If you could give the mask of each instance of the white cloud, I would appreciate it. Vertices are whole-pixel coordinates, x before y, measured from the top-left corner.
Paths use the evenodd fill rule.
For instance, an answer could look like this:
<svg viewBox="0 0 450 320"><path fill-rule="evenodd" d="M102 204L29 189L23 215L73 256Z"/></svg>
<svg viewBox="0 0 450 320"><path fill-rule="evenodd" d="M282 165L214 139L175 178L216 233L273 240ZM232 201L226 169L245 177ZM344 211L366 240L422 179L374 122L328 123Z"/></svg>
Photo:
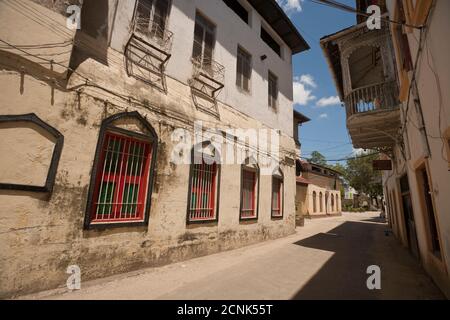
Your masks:
<svg viewBox="0 0 450 320"><path fill-rule="evenodd" d="M314 80L312 76L308 74L307 74L300 76L299 82L303 83L303 84L311 86L311 87L316 88L317 86L317 85Z"/></svg>
<svg viewBox="0 0 450 320"><path fill-rule="evenodd" d="M327 119L328 118L328 114L324 113L323 113L319 115L319 119Z"/></svg>
<svg viewBox="0 0 450 320"><path fill-rule="evenodd" d="M302 10L302 2L305 0L277 0L277 2L283 9L287 14L290 14L296 12L301 12Z"/></svg>
<svg viewBox="0 0 450 320"><path fill-rule="evenodd" d="M357 156L361 155L365 153L365 150L361 148L353 148L352 153L353 156Z"/></svg>
<svg viewBox="0 0 450 320"><path fill-rule="evenodd" d="M325 97L318 100L316 104L317 107L325 107L330 106L337 105L341 104L340 98L337 96L331 96L329 97Z"/></svg>
<svg viewBox="0 0 450 320"><path fill-rule="evenodd" d="M293 96L294 104L303 105L307 105L311 101L316 99L312 92L312 88L316 88L317 86L312 76L308 74L306 74L299 77L295 77L293 83Z"/></svg>

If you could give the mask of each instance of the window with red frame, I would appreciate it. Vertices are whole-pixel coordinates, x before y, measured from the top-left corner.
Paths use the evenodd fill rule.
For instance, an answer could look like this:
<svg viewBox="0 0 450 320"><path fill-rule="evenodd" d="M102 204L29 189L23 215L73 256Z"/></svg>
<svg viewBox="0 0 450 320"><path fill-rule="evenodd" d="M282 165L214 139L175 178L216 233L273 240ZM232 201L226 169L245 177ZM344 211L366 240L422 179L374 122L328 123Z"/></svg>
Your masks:
<svg viewBox="0 0 450 320"><path fill-rule="evenodd" d="M137 138L123 135L111 132L106 132L101 150L101 154L97 166L97 173L93 198L93 202L91 214L91 224L143 221L146 207L149 177L152 154L152 146L150 142Z"/></svg>
<svg viewBox="0 0 450 320"><path fill-rule="evenodd" d="M207 164L203 159L201 164L192 164L190 184L190 189L188 213L188 222L194 222L211 221L216 220L216 212L215 208L216 204L216 193L217 163Z"/></svg>
<svg viewBox="0 0 450 320"><path fill-rule="evenodd" d="M282 205L282 191L283 183L282 179L278 177L274 177L273 179L272 190L272 217L281 217L283 216Z"/></svg>
<svg viewBox="0 0 450 320"><path fill-rule="evenodd" d="M257 172L252 170L246 169L242 169L242 177L241 200L241 219L251 219L257 217Z"/></svg>

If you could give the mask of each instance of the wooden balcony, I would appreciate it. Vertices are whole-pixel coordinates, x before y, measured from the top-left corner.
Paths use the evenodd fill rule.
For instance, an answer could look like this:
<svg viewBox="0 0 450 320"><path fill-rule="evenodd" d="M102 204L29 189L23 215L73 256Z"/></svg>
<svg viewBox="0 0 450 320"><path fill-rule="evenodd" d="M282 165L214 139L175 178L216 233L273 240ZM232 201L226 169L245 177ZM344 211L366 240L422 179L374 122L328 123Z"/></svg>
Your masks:
<svg viewBox="0 0 450 320"><path fill-rule="evenodd" d="M398 98L398 87L396 81L390 81L363 87L352 90L345 98L345 102L347 117L347 126L355 148L373 149L380 148L388 148L394 145L401 124L399 103Z"/></svg>

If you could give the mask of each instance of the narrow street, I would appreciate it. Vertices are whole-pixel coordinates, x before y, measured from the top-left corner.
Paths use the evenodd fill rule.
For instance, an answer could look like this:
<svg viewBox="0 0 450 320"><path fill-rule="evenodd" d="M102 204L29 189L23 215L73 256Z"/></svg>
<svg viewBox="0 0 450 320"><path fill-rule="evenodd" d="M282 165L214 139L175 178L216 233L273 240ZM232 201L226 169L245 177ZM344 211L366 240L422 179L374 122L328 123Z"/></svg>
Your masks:
<svg viewBox="0 0 450 320"><path fill-rule="evenodd" d="M82 290L73 293L57 291L47 292L25 297L47 299L254 299L444 299L442 295L417 263L392 235L386 235L387 225L379 222L378 213L344 213L342 217L307 220L304 228L297 228L296 234L285 238L266 242L236 250L217 254L158 268L154 268L91 282L82 282ZM366 286L367 275L366 270L369 265L378 265L381 269L381 290L369 291Z"/></svg>

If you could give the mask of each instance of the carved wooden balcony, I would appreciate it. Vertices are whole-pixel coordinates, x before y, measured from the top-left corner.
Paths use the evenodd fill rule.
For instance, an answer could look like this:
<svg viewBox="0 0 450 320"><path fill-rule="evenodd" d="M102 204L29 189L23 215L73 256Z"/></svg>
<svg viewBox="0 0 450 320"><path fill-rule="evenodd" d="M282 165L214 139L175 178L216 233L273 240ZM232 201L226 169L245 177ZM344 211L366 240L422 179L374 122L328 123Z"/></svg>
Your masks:
<svg viewBox="0 0 450 320"><path fill-rule="evenodd" d="M347 116L347 126L353 141L354 147L367 149L382 148L388 148L394 145L401 124L400 119L400 113L398 97L398 87L396 81L390 81L358 88L351 91L345 98L345 104Z"/></svg>

